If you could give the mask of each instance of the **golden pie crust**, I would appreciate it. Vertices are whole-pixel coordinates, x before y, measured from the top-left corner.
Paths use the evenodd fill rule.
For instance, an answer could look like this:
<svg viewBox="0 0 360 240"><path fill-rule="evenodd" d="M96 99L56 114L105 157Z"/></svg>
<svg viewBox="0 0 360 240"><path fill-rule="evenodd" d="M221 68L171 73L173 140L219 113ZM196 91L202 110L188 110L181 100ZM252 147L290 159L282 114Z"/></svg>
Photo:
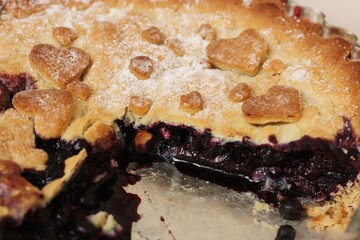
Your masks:
<svg viewBox="0 0 360 240"><path fill-rule="evenodd" d="M322 37L322 26L305 18L295 18L287 14L285 4L280 0L255 0L251 1L231 0L208 0L194 1L186 0L80 1L52 0L48 1L8 0L0 4L3 13L0 22L0 73L14 74L29 73L36 81L37 90L28 90L17 93L12 102L15 109L9 109L0 115L0 160L12 161L22 168L43 169L48 156L41 149L35 149L34 132L45 139L61 137L67 141L82 137L91 142L101 141L107 149L106 142L112 135L111 124L114 120L123 118L126 113L138 125L146 125L159 121L171 124L184 124L200 130L210 128L215 136L227 140L241 140L246 137L256 144L269 143L268 136L274 135L280 144L297 140L305 136L332 140L344 126L344 117L350 120L356 136L360 135L360 61L349 58L353 45L341 37ZM345 190L328 207L308 206L312 219L309 225L319 230L332 226L344 228L359 200L358 196L352 197L353 192ZM26 193L35 197L26 199L22 196L11 195L10 200L20 201L21 214L13 217L21 218L31 208L43 205L57 193L86 156L85 151L67 160L64 178L51 183L41 191L30 185ZM0 216L13 215L14 209L2 203ZM345 212L347 217L329 210L334 202ZM0 183L8 186L9 175L1 170ZM138 139L143 146L152 137L145 134ZM31 162L21 160L26 154ZM247 97L238 97L242 90ZM263 103L265 111L257 108ZM21 134L15 132L21 128Z"/></svg>

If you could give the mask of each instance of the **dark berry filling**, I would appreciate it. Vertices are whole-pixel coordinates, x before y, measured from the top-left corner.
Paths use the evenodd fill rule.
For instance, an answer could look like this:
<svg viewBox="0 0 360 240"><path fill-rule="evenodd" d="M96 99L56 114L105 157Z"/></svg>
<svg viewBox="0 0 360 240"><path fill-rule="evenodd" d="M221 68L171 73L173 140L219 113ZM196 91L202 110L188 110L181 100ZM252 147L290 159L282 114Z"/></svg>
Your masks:
<svg viewBox="0 0 360 240"><path fill-rule="evenodd" d="M104 168L98 164L94 165L97 160L90 157L74 178L45 209L39 210L33 213L29 213L21 225L17 227L12 222L3 223L4 225L0 239L7 239L11 240L22 239L45 239L53 240L82 239L130 239L131 231L131 224L140 218L136 211L141 200L135 195L126 193L123 187L129 184L129 178L133 179L134 177L116 167L110 167ZM122 227L114 236L108 236L103 233L88 220L87 217L100 211L104 211L113 215L115 219ZM106 174L102 179L97 182L90 181L98 169L107 170Z"/></svg>
<svg viewBox="0 0 360 240"><path fill-rule="evenodd" d="M241 141L223 142L215 138L209 129L201 132L191 127L168 125L164 123L157 123L150 126L142 126L138 129L149 131L153 135L153 139L149 145L146 153L138 153L149 158L156 158L161 157L181 167L183 171L186 166L193 171L200 166L202 170L207 169L211 172L216 172L224 178L242 178L251 183L251 189L267 202L271 202L277 205L279 201L285 197L301 196L320 201L329 199L331 192L335 191L339 184L343 185L356 178L359 169L359 152L356 147L352 129L349 121L345 119L344 129L338 133L334 141L327 140L305 136L301 139L287 144L278 144L275 136L270 136L272 144L255 145L249 139L245 138ZM236 180L235 184L230 184L233 189L242 189L243 186L236 187L237 181L242 185L240 180ZM207 180L212 177L206 176ZM223 185L224 180L219 183Z"/></svg>
<svg viewBox="0 0 360 240"><path fill-rule="evenodd" d="M10 95L12 96L18 92L28 89L34 89L35 87L35 81L30 75L26 73L14 74L0 73L0 83L6 87L9 91Z"/></svg>
<svg viewBox="0 0 360 240"><path fill-rule="evenodd" d="M105 152L96 152L90 150L97 149L96 146L90 146L86 141L79 139L69 143L57 140L45 140L37 139L37 147L40 147L49 153L48 165L46 171L42 172L36 172L26 171L23 175L30 181L41 188L46 184L51 181L62 176L64 168L64 162L68 157L78 153L82 149L88 149L88 157L73 178L51 202L46 208L28 213L21 225L10 220L6 220L2 222L0 239L9 239L13 240L20 239L38 240L47 239L53 240L84 239L130 239L132 223L138 220L140 217L137 213L137 208L140 203L138 196L126 192L123 187L129 184L135 184L141 178L126 172L126 167L129 163L124 160L129 158L129 153L125 151L122 143L113 146L112 150ZM121 228L116 231L114 235L107 235L93 225L88 219L89 215L97 213L103 211L112 214L114 218Z"/></svg>
<svg viewBox="0 0 360 240"><path fill-rule="evenodd" d="M65 162L66 159L79 153L83 149L87 149L89 153L90 148L89 144L85 140L81 139L77 139L71 142L68 142L56 139L52 140L43 140L37 137L36 142L36 147L43 150L48 153L49 159L46 164L47 166L45 171L41 171L25 170L22 175L29 181L34 185L40 188L40 189L47 184L55 179L62 177L64 172Z"/></svg>
<svg viewBox="0 0 360 240"><path fill-rule="evenodd" d="M298 6L295 6L293 12L293 16L294 18L298 18L301 17L302 13L302 7Z"/></svg>
<svg viewBox="0 0 360 240"><path fill-rule="evenodd" d="M11 105L11 101L9 93L6 87L0 84L0 112L2 112L9 108Z"/></svg>
<svg viewBox="0 0 360 240"><path fill-rule="evenodd" d="M136 183L140 177L129 174L126 170L130 161L134 161L144 167L150 166L153 161L167 161L176 165L179 170L189 175L214 182L237 191L252 191L265 201L279 206L280 213L285 219L298 220L303 216L303 207L294 199L299 196L322 201L329 198L331 192L335 191L338 184L344 184L355 179L360 168L359 161L359 152L356 147L354 134L349 121L345 119L344 129L338 133L334 141L330 141L306 136L299 140L288 144L279 144L275 136L268 136L271 144L255 145L247 137L241 141L223 142L215 138L209 129L201 132L191 127L177 126L161 123L136 128L132 125L127 125L122 121L117 121L118 130L116 142L110 150L103 152L96 146L91 146L84 140L78 139L71 142L37 139L36 143L37 147L45 150L50 155L46 170L42 172L25 171L22 175L35 185L41 188L51 181L63 175L64 162L67 158L76 154L82 149L87 149L88 157L73 178L46 208L28 214L21 226L6 220L1 224L0 239L110 239L87 220L87 216L102 211L113 214L116 221L122 226L122 230L116 235L114 239L130 239L131 224L140 218L136 212L140 200L137 196L125 192L123 186ZM134 140L139 130L145 130L151 134L152 140L138 152ZM292 239L294 233L287 228L278 232L279 239Z"/></svg>
<svg viewBox="0 0 360 240"><path fill-rule="evenodd" d="M11 100L16 93L27 89L31 89L35 88L35 82L33 78L29 75L27 73L15 74L0 73L0 112L2 112L13 106L12 105Z"/></svg>

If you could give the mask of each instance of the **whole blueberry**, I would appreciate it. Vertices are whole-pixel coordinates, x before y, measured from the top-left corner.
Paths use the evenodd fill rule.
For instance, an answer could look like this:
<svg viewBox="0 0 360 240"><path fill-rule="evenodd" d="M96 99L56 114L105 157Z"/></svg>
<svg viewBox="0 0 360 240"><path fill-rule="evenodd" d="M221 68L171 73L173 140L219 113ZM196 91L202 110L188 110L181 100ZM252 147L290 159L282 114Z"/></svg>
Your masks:
<svg viewBox="0 0 360 240"><path fill-rule="evenodd" d="M82 196L81 195L77 202L78 206L86 210L90 211L95 210L99 207L100 203L98 199L94 193L90 191L86 191Z"/></svg>
<svg viewBox="0 0 360 240"><path fill-rule="evenodd" d="M63 206L59 208L56 213L55 217L57 221L58 224L60 225L67 224L69 220L70 216L70 207L68 206Z"/></svg>
<svg viewBox="0 0 360 240"><path fill-rule="evenodd" d="M298 201L290 199L286 199L282 201L281 200L279 208L279 212L282 217L287 220L300 220L302 217L304 210L302 206Z"/></svg>
<svg viewBox="0 0 360 240"><path fill-rule="evenodd" d="M77 139L72 142L74 150L79 151L83 149L85 149L89 148L89 144L86 140L82 139Z"/></svg>
<svg viewBox="0 0 360 240"><path fill-rule="evenodd" d="M280 226L280 228L278 230L275 240L294 240L296 235L296 231L295 230L292 226L288 225L282 225L284 226Z"/></svg>
<svg viewBox="0 0 360 240"><path fill-rule="evenodd" d="M96 234L98 231L98 230L93 224L86 220L85 220L78 222L76 225L76 231L81 234L84 235L88 236Z"/></svg>
<svg viewBox="0 0 360 240"><path fill-rule="evenodd" d="M11 101L8 91L5 87L0 84L0 112L2 112L9 108L11 105Z"/></svg>

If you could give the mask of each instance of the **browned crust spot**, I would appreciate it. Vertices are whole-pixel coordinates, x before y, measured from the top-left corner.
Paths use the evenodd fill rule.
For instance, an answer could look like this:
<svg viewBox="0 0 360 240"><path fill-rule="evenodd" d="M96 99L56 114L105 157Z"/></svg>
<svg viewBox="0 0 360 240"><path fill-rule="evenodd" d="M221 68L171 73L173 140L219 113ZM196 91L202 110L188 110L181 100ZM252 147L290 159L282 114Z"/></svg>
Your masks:
<svg viewBox="0 0 360 240"><path fill-rule="evenodd" d="M263 65L263 68L266 74L271 76L280 74L286 69L286 65L280 60L278 59L268 59L270 60L266 60Z"/></svg>
<svg viewBox="0 0 360 240"><path fill-rule="evenodd" d="M130 62L129 68L132 74L133 74L140 80L145 80L150 78L151 74L154 70L153 62L149 57L145 56L139 56L132 58Z"/></svg>
<svg viewBox="0 0 360 240"><path fill-rule="evenodd" d="M148 41L150 43L159 45L164 43L165 39L165 35L156 27L155 26L151 26L151 27L141 32L141 36L144 41Z"/></svg>
<svg viewBox="0 0 360 240"><path fill-rule="evenodd" d="M250 87L247 84L243 83L239 83L231 89L228 95L228 99L231 101L236 103L241 102L251 97L252 95L252 91Z"/></svg>
<svg viewBox="0 0 360 240"><path fill-rule="evenodd" d="M147 113L150 109L153 103L151 99L147 98L145 98L133 95L130 99L129 110L135 114L135 115L142 116L146 115Z"/></svg>
<svg viewBox="0 0 360 240"><path fill-rule="evenodd" d="M198 34L200 35L202 39L211 41L216 39L216 33L215 28L214 30L210 24L201 24L198 30Z"/></svg>
<svg viewBox="0 0 360 240"><path fill-rule="evenodd" d="M165 41L165 45L177 56L181 56L180 57L184 56L185 52L184 48L181 43L179 39L174 38L172 39L168 39Z"/></svg>
<svg viewBox="0 0 360 240"><path fill-rule="evenodd" d="M142 130L138 131L135 137L134 141L135 143L135 147L138 152L144 152L150 147L149 144L151 144L151 141L153 138L152 134L148 132L145 130Z"/></svg>
<svg viewBox="0 0 360 240"><path fill-rule="evenodd" d="M85 133L84 136L87 141L94 146L95 151L100 152L106 151L110 149L114 144L116 140L116 138L114 130L111 126L101 122L97 122L89 128Z"/></svg>
<svg viewBox="0 0 360 240"><path fill-rule="evenodd" d="M73 96L74 97L81 100L86 100L90 97L91 93L91 88L90 90L89 86L84 83L78 81L74 81L74 82L68 84L66 88L66 90L70 92Z"/></svg>

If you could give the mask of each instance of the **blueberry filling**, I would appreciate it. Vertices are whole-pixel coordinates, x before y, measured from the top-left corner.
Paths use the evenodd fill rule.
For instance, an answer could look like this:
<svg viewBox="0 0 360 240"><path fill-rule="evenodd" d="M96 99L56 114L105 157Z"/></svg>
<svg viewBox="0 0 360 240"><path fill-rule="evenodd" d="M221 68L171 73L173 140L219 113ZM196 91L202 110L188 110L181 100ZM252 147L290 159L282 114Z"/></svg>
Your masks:
<svg viewBox="0 0 360 240"><path fill-rule="evenodd" d="M299 140L285 144L278 144L275 136L270 136L272 144L255 145L249 139L245 138L241 141L223 142L215 138L209 129L201 132L191 127L169 125L161 122L148 126L140 126L137 131L144 130L152 134L153 138L146 152L137 153L143 157L157 159L161 158L181 166L180 169L190 174L200 166L201 170L207 169L211 172L216 172L216 177L206 176L207 180L214 178L220 185L227 185L224 180L219 180L219 174L224 178L243 178L254 192L267 202L278 205L279 201L285 197L294 197L298 196L310 198L316 201L323 201L330 198L330 193L336 190L339 184L344 185L349 181L356 179L359 169L359 152L356 147L354 134L349 121L344 119L345 126L337 135L334 141L306 136ZM243 189L243 180L237 180L229 186L234 189ZM241 186L236 186L237 182Z"/></svg>
<svg viewBox="0 0 360 240"><path fill-rule="evenodd" d="M142 167L149 167L153 161L167 161L174 164L181 171L189 175L212 182L239 191L252 191L265 201L279 207L280 214L287 219L296 220L301 219L303 212L301 205L294 199L300 196L322 201L329 198L330 193L336 190L338 184L344 184L356 178L359 168L359 153L355 144L355 138L349 121L345 119L345 128L337 134L335 141L305 137L297 141L282 145L278 143L275 136L269 136L271 144L256 145L246 138L241 141L221 142L213 136L209 129L201 132L191 127L177 126L161 123L136 128L132 125L127 125L122 121L117 121L118 131L116 142L111 149L105 152L99 152L97 146L90 146L85 140L79 139L69 142L58 140L44 140L37 138L36 146L46 151L50 155L46 170L41 172L25 171L22 175L39 188L63 175L64 162L67 158L76 154L82 149L87 149L88 157L72 179L47 207L28 214L20 226L10 220L6 220L1 223L0 239L112 239L89 222L87 216L103 211L113 214L115 219L122 227L113 239L131 239L131 224L139 219L137 208L140 200L137 196L125 192L123 186L136 183L140 177L129 174L126 170L130 161L136 162ZM151 133L153 137L150 144L139 153L134 143L135 136L141 129ZM278 232L279 239L292 239L295 233L286 228Z"/></svg>
<svg viewBox="0 0 360 240"><path fill-rule="evenodd" d="M66 159L79 153L83 149L87 149L88 153L91 148L89 144L85 140L81 139L77 139L69 143L68 142L56 139L50 140L43 140L39 138L36 138L36 147L43 150L48 153L49 159L46 164L47 166L45 171L41 171L25 170L22 174L26 179L34 185L40 188L40 189L47 184L55 179L62 177L64 172L65 162Z"/></svg>
<svg viewBox="0 0 360 240"><path fill-rule="evenodd" d="M40 209L34 212L28 213L21 225L10 220L5 220L0 224L1 228L1 232L0 239L9 239L13 240L20 239L48 239L52 240L85 239L130 239L132 223L140 218L137 212L137 208L140 203L140 199L135 195L126 192L123 187L129 184L135 184L141 178L126 172L126 167L128 163L125 159L128 159L129 154L124 149L122 144L114 145L112 149L106 152L95 152L91 149L97 149L96 146L91 146L84 140L78 139L69 143L64 141L56 140L46 140L36 139L37 147L40 147L49 153L49 158L46 171L41 172L25 171L22 175L37 186L42 187L49 182L63 175L64 166L64 162L68 157L78 153L83 148L88 149L88 157L73 178L51 202L45 209ZM99 212L104 212L112 214L117 223L122 227L115 229L112 235L107 235L91 223L88 217Z"/></svg>
<svg viewBox="0 0 360 240"><path fill-rule="evenodd" d="M9 108L11 105L11 100L9 94L9 93L6 87L0 84L0 112L2 112Z"/></svg>
<svg viewBox="0 0 360 240"><path fill-rule="evenodd" d="M0 73L0 83L7 88L10 94L10 96L12 96L18 92L28 89L33 89L37 86L35 86L35 81L30 75L26 73L14 74Z"/></svg>
<svg viewBox="0 0 360 240"><path fill-rule="evenodd" d="M3 223L2 235L0 239L7 239L11 240L22 239L47 239L51 240L86 239L130 239L131 231L131 224L139 219L139 215L136 213L140 200L136 195L126 193L123 188L128 182L129 174L117 168L109 168L105 177L96 183L89 181L94 173L92 169L94 167L91 163L85 163L78 174L58 195L46 208L28 214L21 225L17 226L10 222ZM113 236L106 235L89 221L87 217L100 211L104 211L112 214L121 227ZM92 159L86 159L90 162Z"/></svg>
<svg viewBox="0 0 360 240"><path fill-rule="evenodd" d="M12 105L11 100L16 93L27 89L31 89L35 88L35 82L33 78L29 75L27 73L15 74L0 73L0 112L2 112L13 106Z"/></svg>

